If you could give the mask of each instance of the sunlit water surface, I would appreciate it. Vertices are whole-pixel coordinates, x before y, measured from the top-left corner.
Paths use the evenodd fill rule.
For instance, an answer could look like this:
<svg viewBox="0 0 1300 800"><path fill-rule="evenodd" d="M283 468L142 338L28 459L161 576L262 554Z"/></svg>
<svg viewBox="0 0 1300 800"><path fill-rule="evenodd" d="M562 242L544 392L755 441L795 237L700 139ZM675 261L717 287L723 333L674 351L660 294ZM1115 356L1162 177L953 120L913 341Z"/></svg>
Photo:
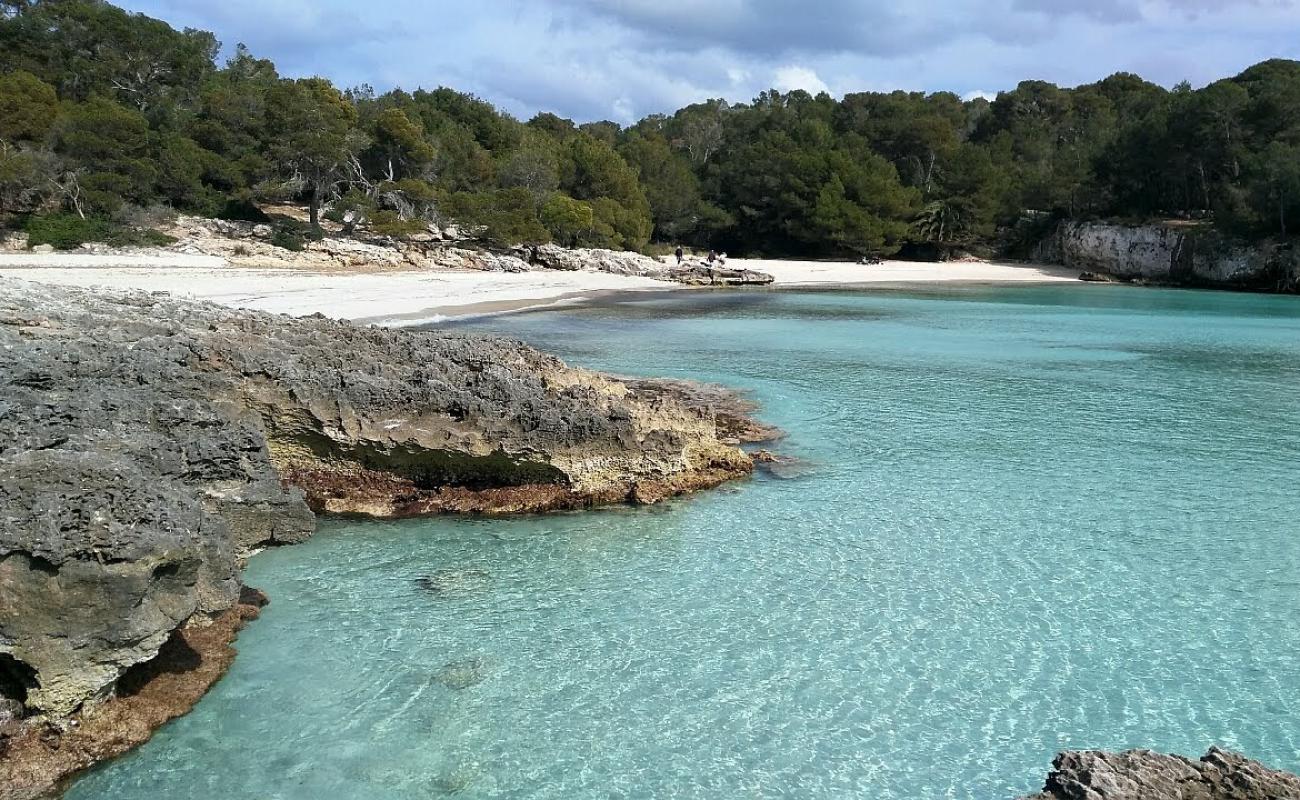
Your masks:
<svg viewBox="0 0 1300 800"><path fill-rule="evenodd" d="M724 292L485 320L469 327L514 334L579 364L620 372L708 379L751 390L768 420L789 431L779 450L807 462L797 475L769 476L661 507L495 521L328 522L310 543L257 556L246 573L274 602L240 637L237 665L192 714L168 726L148 745L77 783L73 800L179 798L771 798L1007 798L1036 789L1058 749L1147 747L1195 755L1217 742L1287 769L1300 766L1300 299L1227 294L1073 286L873 293Z"/></svg>

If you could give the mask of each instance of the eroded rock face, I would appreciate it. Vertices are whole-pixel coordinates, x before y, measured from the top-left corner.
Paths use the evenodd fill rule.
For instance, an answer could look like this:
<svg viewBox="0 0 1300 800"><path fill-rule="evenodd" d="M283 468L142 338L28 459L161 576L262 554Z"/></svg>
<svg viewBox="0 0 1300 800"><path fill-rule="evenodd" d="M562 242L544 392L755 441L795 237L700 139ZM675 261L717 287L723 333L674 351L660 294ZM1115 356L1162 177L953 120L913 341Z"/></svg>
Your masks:
<svg viewBox="0 0 1300 800"><path fill-rule="evenodd" d="M1098 222L1069 222L1061 224L1050 237L1038 246L1037 259L1082 270L1094 280L1104 276L1139 282L1292 292L1300 290L1300 255L1287 245L1271 242L1249 245L1231 240L1212 230L1168 225L1131 226Z"/></svg>
<svg viewBox="0 0 1300 800"><path fill-rule="evenodd" d="M524 249L530 262L546 269L572 271L607 272L615 274L665 280L671 280L669 266L655 259L638 253L582 248L568 249L552 244L547 244Z"/></svg>
<svg viewBox="0 0 1300 800"><path fill-rule="evenodd" d="M449 511L491 513L572 508L608 502L651 502L741 476L753 469L749 457L719 439L717 415L663 392L651 395L606 376L574 368L514 341L478 336L362 328L318 317L299 320L137 293L98 293L12 281L0 287L0 693L31 715L57 720L112 693L123 673L155 656L179 626L223 614L239 596L237 557L265 546L301 541L314 531L314 509L388 516Z"/></svg>
<svg viewBox="0 0 1300 800"><path fill-rule="evenodd" d="M33 671L17 698L32 712L62 717L107 689L131 666L153 658L174 630L197 612L218 612L230 607L239 592L233 545L223 522L187 491L118 457L96 452L79 453L59 448L20 454L0 464L0 650Z"/></svg>
<svg viewBox="0 0 1300 800"><path fill-rule="evenodd" d="M1061 753L1055 760L1043 792L1021 800L1293 800L1300 797L1300 777L1272 769L1238 754L1214 748L1198 761L1141 750L1113 753L1098 751L1074 751Z"/></svg>

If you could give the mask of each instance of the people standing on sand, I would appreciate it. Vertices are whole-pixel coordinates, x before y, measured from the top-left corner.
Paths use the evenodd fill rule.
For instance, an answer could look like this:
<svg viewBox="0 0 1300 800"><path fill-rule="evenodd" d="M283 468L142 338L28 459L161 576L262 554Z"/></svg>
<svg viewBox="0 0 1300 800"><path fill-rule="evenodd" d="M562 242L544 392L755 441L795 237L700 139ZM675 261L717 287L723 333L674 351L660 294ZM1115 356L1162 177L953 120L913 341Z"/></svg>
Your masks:
<svg viewBox="0 0 1300 800"><path fill-rule="evenodd" d="M684 251L682 247L678 246L675 251L675 255L678 268L681 266L684 259Z"/></svg>
<svg viewBox="0 0 1300 800"><path fill-rule="evenodd" d="M717 259L717 254L715 250L710 250L707 260L710 267L713 267Z"/></svg>

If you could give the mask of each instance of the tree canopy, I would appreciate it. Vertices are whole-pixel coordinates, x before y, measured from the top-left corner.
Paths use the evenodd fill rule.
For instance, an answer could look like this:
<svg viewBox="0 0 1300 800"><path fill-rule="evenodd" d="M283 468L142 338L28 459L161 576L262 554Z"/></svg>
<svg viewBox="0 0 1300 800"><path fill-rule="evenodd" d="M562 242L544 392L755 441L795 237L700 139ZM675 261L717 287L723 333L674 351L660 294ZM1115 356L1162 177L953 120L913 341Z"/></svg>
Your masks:
<svg viewBox="0 0 1300 800"><path fill-rule="evenodd" d="M1075 89L1029 80L992 100L963 100L950 93L866 92L843 97L766 91L746 105L712 100L622 126L608 120L581 124L545 112L524 123L473 96L444 87L378 94L367 86L341 90L322 78L289 79L241 45L219 66L217 37L128 12L100 0L9 0L0 4L0 226L47 213L114 219L157 204L206 215L253 214L260 203L289 200L307 205L314 225L322 213L362 221L389 235L407 235L430 223L457 223L492 243L551 240L567 244L641 249L654 242L724 248L737 253L816 256L887 255L909 247L928 252L997 246L1023 217L1196 218L1245 237L1290 236L1300 221L1300 61L1271 60L1199 89L1184 84L1169 90L1123 72Z"/></svg>

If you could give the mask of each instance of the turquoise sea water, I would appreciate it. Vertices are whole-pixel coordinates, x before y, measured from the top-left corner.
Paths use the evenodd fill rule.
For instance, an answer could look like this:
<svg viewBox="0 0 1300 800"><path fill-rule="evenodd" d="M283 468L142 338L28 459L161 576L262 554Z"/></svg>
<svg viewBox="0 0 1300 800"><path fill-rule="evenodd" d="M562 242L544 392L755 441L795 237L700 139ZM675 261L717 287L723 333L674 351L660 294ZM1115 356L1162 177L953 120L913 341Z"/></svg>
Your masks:
<svg viewBox="0 0 1300 800"><path fill-rule="evenodd" d="M440 519L394 523L329 522L311 543L257 556L246 576L274 602L240 638L237 665L192 714L166 727L149 745L78 782L73 800L179 798L797 798L1005 798L1038 789L1058 749L1148 747L1196 756L1217 742L1284 768L1300 770L1300 299L1111 287L1064 286L863 293L723 292L484 320L472 328L511 333L580 364L621 372L709 379L752 390L767 419L789 432L779 449L806 462L794 475L769 476L664 506L498 521Z"/></svg>

